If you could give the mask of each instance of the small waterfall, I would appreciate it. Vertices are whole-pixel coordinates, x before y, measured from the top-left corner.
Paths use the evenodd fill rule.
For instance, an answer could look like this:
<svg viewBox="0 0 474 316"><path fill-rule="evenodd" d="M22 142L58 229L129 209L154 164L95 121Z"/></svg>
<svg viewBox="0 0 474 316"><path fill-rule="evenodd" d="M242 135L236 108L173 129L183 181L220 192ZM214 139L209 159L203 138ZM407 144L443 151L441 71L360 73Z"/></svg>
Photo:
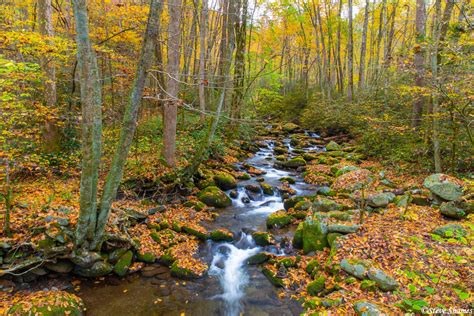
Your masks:
<svg viewBox="0 0 474 316"><path fill-rule="evenodd" d="M246 259L259 252L260 248L256 246L251 236L242 233L241 239L234 245L229 243L219 244L216 249L209 271L209 275L213 275L218 277L223 293L214 297L222 299L225 303L226 309L225 314L228 316L235 316L240 314L242 310L241 299L245 294L244 290L249 280L245 268L245 263Z"/></svg>

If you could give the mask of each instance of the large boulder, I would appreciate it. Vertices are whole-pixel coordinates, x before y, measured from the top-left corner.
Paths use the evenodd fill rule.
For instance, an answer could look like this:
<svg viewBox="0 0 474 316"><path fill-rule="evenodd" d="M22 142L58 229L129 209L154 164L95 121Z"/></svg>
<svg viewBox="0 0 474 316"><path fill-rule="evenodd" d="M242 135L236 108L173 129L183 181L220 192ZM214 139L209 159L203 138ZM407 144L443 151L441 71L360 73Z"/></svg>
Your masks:
<svg viewBox="0 0 474 316"><path fill-rule="evenodd" d="M386 207L389 203L393 201L396 195L390 192L384 192L382 193L377 193L369 195L369 196L367 200L369 206L377 208L384 207Z"/></svg>
<svg viewBox="0 0 474 316"><path fill-rule="evenodd" d="M460 199L463 193L463 189L461 185L459 180L444 174L439 173L437 174L433 174L425 178L423 185L434 195L444 200L449 201L455 201Z"/></svg>
<svg viewBox="0 0 474 316"><path fill-rule="evenodd" d="M261 246L266 246L270 245L275 244L275 241L273 237L270 233L266 232L255 232L252 234L252 238L254 239L256 245Z"/></svg>
<svg viewBox="0 0 474 316"><path fill-rule="evenodd" d="M299 126L296 124L290 122L288 123L287 123L282 126L282 130L286 132L293 132L299 129Z"/></svg>
<svg viewBox="0 0 474 316"><path fill-rule="evenodd" d="M220 172L213 177L216 186L223 190L228 190L233 189L237 187L237 181L231 174L223 172Z"/></svg>
<svg viewBox="0 0 474 316"><path fill-rule="evenodd" d="M388 291L393 291L397 289L399 285L397 281L383 271L379 269L373 268L371 268L367 273L368 278L376 283L379 288L383 291L387 292Z"/></svg>
<svg viewBox="0 0 474 316"><path fill-rule="evenodd" d="M449 218L456 219L462 219L466 217L467 215L465 211L457 205L455 201L451 201L449 202L443 202L440 207L440 210L441 214Z"/></svg>
<svg viewBox="0 0 474 316"><path fill-rule="evenodd" d="M206 205L215 207L220 208L224 208L233 204L230 198L221 190L217 187L215 186L210 186L200 191L198 195L199 200L206 204Z"/></svg>
<svg viewBox="0 0 474 316"><path fill-rule="evenodd" d="M294 158L287 160L284 164L285 167L290 168L296 168L301 167L306 165L306 161L301 157L294 157Z"/></svg>
<svg viewBox="0 0 474 316"><path fill-rule="evenodd" d="M312 296L316 296L317 295L325 289L325 286L326 278L322 275L315 280L311 282L307 285L307 293Z"/></svg>
<svg viewBox="0 0 474 316"><path fill-rule="evenodd" d="M66 315L75 316L84 315L83 311L85 306L81 298L73 294L62 291L39 291L30 296L27 296L18 302L17 302L7 310L5 315L48 315L53 316Z"/></svg>
<svg viewBox="0 0 474 316"><path fill-rule="evenodd" d="M314 251L322 250L326 247L328 247L327 234L327 225L319 220L317 216L313 216L312 218L309 218L304 221L302 227L302 234L303 250L304 254Z"/></svg>
<svg viewBox="0 0 474 316"><path fill-rule="evenodd" d="M215 230L210 233L210 239L216 242L232 242L233 240L233 236L232 232L225 228L222 228Z"/></svg>
<svg viewBox="0 0 474 316"><path fill-rule="evenodd" d="M366 278L368 270L370 269L370 263L366 261L362 260L346 259L342 259L340 265L341 269L345 271L347 273L361 280Z"/></svg>
<svg viewBox="0 0 474 316"><path fill-rule="evenodd" d="M125 276L127 273L129 268L132 263L133 254L132 251L128 250L122 255L114 266L114 272L119 276Z"/></svg>
<svg viewBox="0 0 474 316"><path fill-rule="evenodd" d="M292 242L293 247L297 249L302 249L303 247L303 228L304 222L300 222L302 223L299 223L295 232L294 235Z"/></svg>
<svg viewBox="0 0 474 316"><path fill-rule="evenodd" d="M332 200L327 198L320 197L313 203L313 207L314 211L319 212L340 211L344 209L344 206Z"/></svg>
<svg viewBox="0 0 474 316"><path fill-rule="evenodd" d="M284 208L285 210L289 210L289 209L294 207L297 203L305 200L306 199L302 196L296 196L284 200Z"/></svg>
<svg viewBox="0 0 474 316"><path fill-rule="evenodd" d="M467 233L463 226L456 224L448 224L446 225L440 226L436 228L432 231L432 233L442 237L444 238L459 237L463 237L467 235Z"/></svg>
<svg viewBox="0 0 474 316"><path fill-rule="evenodd" d="M292 216L288 214L285 210L280 210L278 211L273 213L267 218L266 223L267 228L281 228L286 226L290 224L292 220Z"/></svg>

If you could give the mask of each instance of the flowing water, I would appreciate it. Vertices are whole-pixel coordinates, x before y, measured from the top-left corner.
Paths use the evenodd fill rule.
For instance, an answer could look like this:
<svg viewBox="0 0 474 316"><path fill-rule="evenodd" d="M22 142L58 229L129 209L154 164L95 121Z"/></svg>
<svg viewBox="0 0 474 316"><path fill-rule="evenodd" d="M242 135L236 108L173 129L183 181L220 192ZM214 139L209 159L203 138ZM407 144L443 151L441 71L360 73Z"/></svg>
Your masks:
<svg viewBox="0 0 474 316"><path fill-rule="evenodd" d="M125 282L107 281L99 284L91 283L83 284L80 295L85 300L89 315L183 315L225 315L229 316L242 315L300 315L301 309L296 302L286 299L279 299L276 290L261 272L258 266L247 266L245 262L251 256L263 250L261 247L256 246L249 232L256 231L266 231L266 216L283 208L283 202L276 189L274 197L260 194L249 194L245 189L246 184L257 184L255 177L253 179L240 182L237 189L238 197L233 200L233 206L219 211L219 217L213 222L206 224L207 229L226 228L233 232L235 236L239 236L238 240L231 243L217 243L209 241L203 246L200 252L203 259L209 263L209 270L206 276L198 280L184 281L171 278L168 274L161 274L158 278L148 279L135 275L128 276ZM301 196L315 193L315 188L303 182L299 174L293 171L281 170L274 167L273 142L268 140L266 148L262 148L251 158L246 161L246 165L251 165L266 172L262 176L267 183L275 187L281 186L280 177L292 176L297 182L290 186ZM280 230L274 234L277 240L286 236L292 236L291 228ZM285 255L285 251L274 246L264 248L278 255ZM292 149L288 138L283 143L288 147L290 156ZM306 150L320 150L315 147ZM309 135L314 138L319 135Z"/></svg>

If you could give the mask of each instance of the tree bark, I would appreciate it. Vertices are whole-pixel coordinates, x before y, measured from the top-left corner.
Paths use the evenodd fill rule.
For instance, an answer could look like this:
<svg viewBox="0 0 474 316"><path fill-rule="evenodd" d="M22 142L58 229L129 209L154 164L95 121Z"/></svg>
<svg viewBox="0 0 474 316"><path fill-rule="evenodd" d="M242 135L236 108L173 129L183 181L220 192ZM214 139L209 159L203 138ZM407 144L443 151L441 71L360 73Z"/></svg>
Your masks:
<svg viewBox="0 0 474 316"><path fill-rule="evenodd" d="M45 103L47 107L52 108L56 107L57 100L56 71L53 59L48 56L43 56L40 61L45 74L45 80L44 84L45 90ZM38 29L41 35L45 37L50 37L54 36L54 33L52 17L52 0L38 0L37 11ZM43 133L44 145L44 149L48 152L53 152L59 150L59 139L60 137L58 128L53 120L46 120ZM52 44L50 40L46 38L46 43Z"/></svg>
<svg viewBox="0 0 474 316"><path fill-rule="evenodd" d="M205 70L206 60L206 50L207 52L206 44L206 40L208 24L208 0L202 0L201 16L200 27L200 46L199 69L199 74L200 78L199 87L199 104L201 113L200 114L200 119L202 123L205 119L206 103L205 89L206 83L206 74Z"/></svg>
<svg viewBox="0 0 474 316"><path fill-rule="evenodd" d="M95 52L93 51L89 36L88 18L86 4L86 0L73 0L73 6L76 28L77 57L79 74L82 115L82 169L80 187L80 211L76 231L76 246L82 246L86 240L90 241L94 238L97 213L97 193L98 173L100 164L101 150L102 119L101 106L102 102L101 95L101 85Z"/></svg>
<svg viewBox="0 0 474 316"><path fill-rule="evenodd" d="M416 0L416 19L415 23L416 33L416 45L414 49L414 64L416 73L415 78L415 86L422 88L424 85L425 67L424 63L425 57L425 51L424 47L423 47L426 35L426 9L424 0ZM415 102L413 103L412 126L413 128L417 128L421 124L421 120L423 109L424 101L425 99L421 92L417 94Z"/></svg>
<svg viewBox="0 0 474 316"><path fill-rule="evenodd" d="M168 32L168 45L167 84L167 98L172 99L164 103L163 128L163 140L164 144L163 151L163 155L166 162L169 166L174 167L176 163L176 138L177 116L177 109L180 102L178 97L179 89L180 53L180 48L181 30L180 26L181 22L181 4L179 0L168 0L169 21Z"/></svg>
<svg viewBox="0 0 474 316"><path fill-rule="evenodd" d="M348 8L349 6L348 13L349 17L348 18L349 21L348 26L348 81L348 101L351 102L353 101L353 31L352 4L352 0L348 0Z"/></svg>
<svg viewBox="0 0 474 316"><path fill-rule="evenodd" d="M362 35L361 44L360 56L359 75L359 79L358 86L359 90L362 90L364 86L365 76L365 68L366 54L367 36L368 22L369 14L369 10L370 0L366 0L366 2L364 14L364 18Z"/></svg>

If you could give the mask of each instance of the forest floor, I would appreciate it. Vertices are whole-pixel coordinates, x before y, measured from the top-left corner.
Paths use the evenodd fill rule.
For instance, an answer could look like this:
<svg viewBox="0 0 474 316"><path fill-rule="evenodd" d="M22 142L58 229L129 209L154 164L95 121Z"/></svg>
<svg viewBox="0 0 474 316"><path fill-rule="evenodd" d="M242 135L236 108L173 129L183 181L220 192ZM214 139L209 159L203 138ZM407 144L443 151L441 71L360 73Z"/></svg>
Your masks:
<svg viewBox="0 0 474 316"><path fill-rule="evenodd" d="M390 166L357 152L357 143L344 137L313 139L295 126L263 130L251 143L242 141L228 146L224 155L203 165L194 185L176 189L172 187L172 172L153 157L144 155L134 171L126 174L119 198L113 205L108 232L111 237L102 250L107 256L106 275L113 271L120 276L142 270L149 263L159 259L170 266L175 277L198 278L206 273L208 265L197 256L199 244L207 238L226 239L230 232L224 229L208 232L202 224L219 216L218 209L204 205L197 195L219 174L231 175L234 180L244 179L248 176L258 177L260 171L248 165L244 171L235 169L234 164L252 156L265 141L275 143L273 150L283 147L282 138L291 136L293 151L299 151L304 163L291 166L292 158L283 150L275 154L282 162L282 167L294 168L303 173L306 182L318 186L318 194L301 198L284 210L290 221L284 225L298 226L304 236L303 222L320 222L326 227L340 227L324 235L326 246L321 251L293 249L283 260L270 254L262 263L262 268L273 283L281 288L280 295L298 299L308 312L329 311L338 314L359 314L375 309L386 313L421 312L422 308L463 309L472 311L474 280L472 241L474 230L472 210L472 179L456 179L448 176L447 181L463 190L462 196L449 205L460 211L453 216L441 215L438 198L423 185L428 173ZM73 251L73 232L79 208L79 173L73 171L67 176L26 177L15 186L15 205L11 221L12 235L1 237L0 313L5 315L15 305L26 311L35 306L59 306L71 314L78 305L82 309L82 302L71 294L80 293L81 276L97 277L98 282L104 279L103 275L88 275L91 269L74 266L68 261ZM11 267L33 258L41 258L23 269L10 272ZM273 244L282 241L278 228L268 228ZM125 271L119 267L129 249L133 249L133 256L136 260L125 262ZM310 146L327 146L328 151L303 151ZM280 191L291 195L290 186L283 183ZM48 295L49 291L67 289L68 293ZM74 271L78 275L66 278L61 276ZM35 307L37 312L45 312Z"/></svg>

